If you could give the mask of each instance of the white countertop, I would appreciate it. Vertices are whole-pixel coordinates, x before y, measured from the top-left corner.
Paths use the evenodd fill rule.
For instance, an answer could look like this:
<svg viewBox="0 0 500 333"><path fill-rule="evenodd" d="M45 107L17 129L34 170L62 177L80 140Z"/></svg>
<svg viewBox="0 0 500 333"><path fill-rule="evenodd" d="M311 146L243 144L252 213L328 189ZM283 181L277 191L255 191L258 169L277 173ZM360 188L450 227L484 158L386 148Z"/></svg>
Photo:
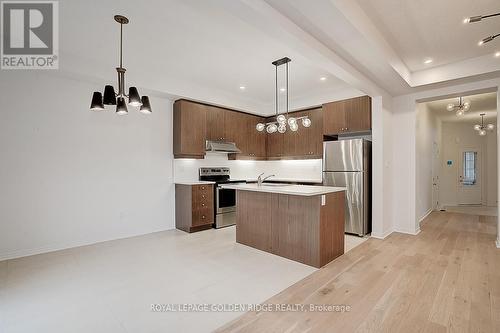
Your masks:
<svg viewBox="0 0 500 333"><path fill-rule="evenodd" d="M175 184L183 185L187 185L191 186L192 185L215 184L215 182L211 181L176 181Z"/></svg>
<svg viewBox="0 0 500 333"><path fill-rule="evenodd" d="M250 191L263 192L283 194L290 195L313 196L343 191L345 191L344 187L317 186L307 185L274 184L269 183L259 186L256 184L225 184L221 186L223 188L239 190Z"/></svg>
<svg viewBox="0 0 500 333"><path fill-rule="evenodd" d="M278 178L272 177L268 179L265 181L274 182L286 182L305 183L316 183L318 184L323 182L323 180L321 179L304 179L284 178ZM257 182L257 178L250 178L252 179L247 179L247 182Z"/></svg>

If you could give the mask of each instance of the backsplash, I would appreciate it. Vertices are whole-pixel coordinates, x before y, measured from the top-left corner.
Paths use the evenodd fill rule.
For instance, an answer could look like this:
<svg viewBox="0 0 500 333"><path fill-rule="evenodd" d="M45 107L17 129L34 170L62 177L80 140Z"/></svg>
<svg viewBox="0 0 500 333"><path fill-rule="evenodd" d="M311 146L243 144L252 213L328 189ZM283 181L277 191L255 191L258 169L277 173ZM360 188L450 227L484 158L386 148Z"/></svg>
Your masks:
<svg viewBox="0 0 500 333"><path fill-rule="evenodd" d="M211 153L207 153L204 160L192 159L174 159L174 177L175 181L191 181L198 180L198 169L201 167L229 167L231 170L231 178L236 179L256 179L260 173L265 172L266 175L275 174L277 179L302 180L312 180L321 182L322 176L322 160L318 159L310 160L289 160L267 161L239 160L227 160L227 154Z"/></svg>

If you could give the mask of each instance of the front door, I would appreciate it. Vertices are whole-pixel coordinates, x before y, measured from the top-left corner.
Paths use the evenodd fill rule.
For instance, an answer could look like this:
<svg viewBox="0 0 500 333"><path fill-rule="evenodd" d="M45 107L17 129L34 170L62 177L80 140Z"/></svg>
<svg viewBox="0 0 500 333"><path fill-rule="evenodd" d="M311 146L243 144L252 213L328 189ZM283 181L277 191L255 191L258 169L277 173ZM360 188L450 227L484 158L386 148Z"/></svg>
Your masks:
<svg viewBox="0 0 500 333"><path fill-rule="evenodd" d="M458 203L461 205L477 205L481 204L481 162L481 155L479 149L465 149L461 151L458 184Z"/></svg>

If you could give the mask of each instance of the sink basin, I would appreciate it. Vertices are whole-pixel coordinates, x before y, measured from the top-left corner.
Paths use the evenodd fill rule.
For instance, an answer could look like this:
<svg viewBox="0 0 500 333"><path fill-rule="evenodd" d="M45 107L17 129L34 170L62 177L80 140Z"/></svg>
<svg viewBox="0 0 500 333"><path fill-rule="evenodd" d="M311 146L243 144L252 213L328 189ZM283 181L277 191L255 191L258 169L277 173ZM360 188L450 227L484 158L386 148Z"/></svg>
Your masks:
<svg viewBox="0 0 500 333"><path fill-rule="evenodd" d="M263 183L261 186L279 187L288 186L290 186L294 184L290 184L276 183Z"/></svg>

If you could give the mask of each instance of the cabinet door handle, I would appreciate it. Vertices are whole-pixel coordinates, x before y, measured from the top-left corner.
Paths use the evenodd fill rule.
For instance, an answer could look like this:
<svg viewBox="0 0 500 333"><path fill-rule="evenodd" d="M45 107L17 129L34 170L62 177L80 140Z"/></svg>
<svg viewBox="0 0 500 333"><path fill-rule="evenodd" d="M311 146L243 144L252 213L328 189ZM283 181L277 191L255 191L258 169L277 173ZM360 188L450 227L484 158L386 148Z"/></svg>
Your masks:
<svg viewBox="0 0 500 333"><path fill-rule="evenodd" d="M202 215L201 218L204 219L205 219L205 215Z"/></svg>

